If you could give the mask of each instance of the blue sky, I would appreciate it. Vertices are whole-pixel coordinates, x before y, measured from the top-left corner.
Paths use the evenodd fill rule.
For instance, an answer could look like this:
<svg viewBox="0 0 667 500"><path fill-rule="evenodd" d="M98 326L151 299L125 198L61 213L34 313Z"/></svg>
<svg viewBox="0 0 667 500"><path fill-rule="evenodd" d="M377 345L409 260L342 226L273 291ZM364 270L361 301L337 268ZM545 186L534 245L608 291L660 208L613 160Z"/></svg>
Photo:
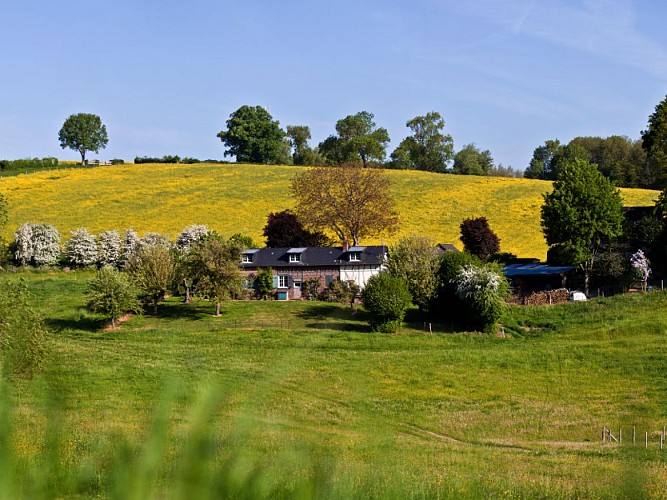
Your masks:
<svg viewBox="0 0 667 500"><path fill-rule="evenodd" d="M457 150L471 142L491 151L495 161L524 170L535 147L554 137L566 142L579 135L625 135L637 139L650 114L667 93L667 2L656 0L635 1L423 0L353 1L173 0L25 0L1 2L0 158L56 156L62 159L79 159L77 152L61 149L56 135L66 117L77 112L98 113L108 128L109 142L99 159L174 155L222 159L224 147L215 134L224 129L229 114L243 104L265 106L282 125L309 125L315 145L334 132L336 120L362 110L373 112L377 124L388 129L392 141L388 153L409 133L405 121L433 110L441 113Z"/></svg>

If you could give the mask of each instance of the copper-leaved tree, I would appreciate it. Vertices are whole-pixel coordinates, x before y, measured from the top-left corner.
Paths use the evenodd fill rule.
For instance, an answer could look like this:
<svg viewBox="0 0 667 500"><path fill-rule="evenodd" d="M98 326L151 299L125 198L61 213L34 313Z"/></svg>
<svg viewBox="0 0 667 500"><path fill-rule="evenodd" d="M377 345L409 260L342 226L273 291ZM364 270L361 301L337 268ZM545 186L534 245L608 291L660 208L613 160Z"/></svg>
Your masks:
<svg viewBox="0 0 667 500"><path fill-rule="evenodd" d="M398 217L394 207L390 180L381 169L371 169L348 165L334 167L316 167L298 174L292 181L292 193L295 199L295 211L303 224L313 230L331 231L342 241L347 239L357 246L361 238L378 236L383 233L392 234L397 230Z"/></svg>

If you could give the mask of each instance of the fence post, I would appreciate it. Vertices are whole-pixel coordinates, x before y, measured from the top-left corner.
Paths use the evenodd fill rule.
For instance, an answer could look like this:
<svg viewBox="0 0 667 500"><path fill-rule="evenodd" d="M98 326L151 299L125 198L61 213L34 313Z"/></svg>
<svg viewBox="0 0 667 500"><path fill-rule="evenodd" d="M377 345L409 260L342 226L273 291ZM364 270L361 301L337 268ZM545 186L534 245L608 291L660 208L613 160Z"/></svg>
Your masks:
<svg viewBox="0 0 667 500"><path fill-rule="evenodd" d="M635 440L636 428L637 427L633 426L633 439L632 437L633 446L635 446Z"/></svg>
<svg viewBox="0 0 667 500"><path fill-rule="evenodd" d="M606 440L606 426L604 426L602 432L602 442L604 443Z"/></svg>
<svg viewBox="0 0 667 500"><path fill-rule="evenodd" d="M648 448L648 433L646 430L645 435L645 448Z"/></svg>
<svg viewBox="0 0 667 500"><path fill-rule="evenodd" d="M623 443L622 442L622 428L619 428L619 444Z"/></svg>

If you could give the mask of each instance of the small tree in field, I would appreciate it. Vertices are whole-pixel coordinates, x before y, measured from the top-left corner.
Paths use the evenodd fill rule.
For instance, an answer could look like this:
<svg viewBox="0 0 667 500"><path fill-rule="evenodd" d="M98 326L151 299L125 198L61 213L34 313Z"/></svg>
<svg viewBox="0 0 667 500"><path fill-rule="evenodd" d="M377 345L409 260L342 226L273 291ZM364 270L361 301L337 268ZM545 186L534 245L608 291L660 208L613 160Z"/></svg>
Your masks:
<svg viewBox="0 0 667 500"><path fill-rule="evenodd" d="M80 228L71 232L71 236L65 246L66 259L69 264L75 267L85 267L93 265L97 263L99 259L99 251L95 235L89 233L86 228Z"/></svg>
<svg viewBox="0 0 667 500"><path fill-rule="evenodd" d="M370 325L372 330L387 333L396 332L402 321L407 310L411 303L411 297L407 286L403 280L385 273L381 273L370 277L362 293L363 302L370 315Z"/></svg>
<svg viewBox="0 0 667 500"><path fill-rule="evenodd" d="M480 218L466 219L460 225L461 234L460 238L464 245L464 250L469 253L478 257L483 260L487 260L492 255L499 252L500 248L500 241L498 237L489 227L488 220L484 217L478 217Z"/></svg>
<svg viewBox="0 0 667 500"><path fill-rule="evenodd" d="M140 290L145 302L153 306L153 313L157 315L159 302L164 299L166 293L175 283L177 275L176 268L176 262L171 251L163 245L143 246L131 256L126 265L127 270Z"/></svg>
<svg viewBox="0 0 667 500"><path fill-rule="evenodd" d="M241 250L238 245L215 234L211 234L204 240L195 245L191 250L187 259L187 269L194 282L196 292L215 302L215 315L220 317L220 301L232 299L240 295L243 289L243 279L240 272Z"/></svg>
<svg viewBox="0 0 667 500"><path fill-rule="evenodd" d="M141 306L138 296L138 291L125 273L119 271L109 266L105 266L98 271L94 279L90 284L86 293L88 297L87 308L93 312L105 315L111 320L112 328L116 328L116 320L125 314L131 312L141 312Z"/></svg>

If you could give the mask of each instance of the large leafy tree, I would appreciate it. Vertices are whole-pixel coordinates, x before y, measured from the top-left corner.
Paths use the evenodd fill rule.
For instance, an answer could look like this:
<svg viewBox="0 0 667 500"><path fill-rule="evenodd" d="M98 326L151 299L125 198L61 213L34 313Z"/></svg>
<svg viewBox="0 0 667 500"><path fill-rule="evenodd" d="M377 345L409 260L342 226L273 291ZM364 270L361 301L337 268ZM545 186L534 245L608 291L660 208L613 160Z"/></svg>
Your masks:
<svg viewBox="0 0 667 500"><path fill-rule="evenodd" d="M429 306L437 291L438 283L439 256L434 244L427 236L405 236L389 247L388 254L385 264L389 274L401 278L407 285L412 298L412 302L418 306L421 312L428 310Z"/></svg>
<svg viewBox="0 0 667 500"><path fill-rule="evenodd" d="M67 148L80 152L82 165L85 163L86 152L91 151L96 153L105 148L108 142L108 137L106 127L102 122L99 116L93 114L79 113L68 116L59 132L59 139L61 148Z"/></svg>
<svg viewBox="0 0 667 500"><path fill-rule="evenodd" d="M647 130L642 131L642 146L647 154L648 165L653 179L653 187L660 189L667 187L667 95L656 107L654 113L649 117Z"/></svg>
<svg viewBox="0 0 667 500"><path fill-rule="evenodd" d="M399 168L416 169L437 172L445 172L448 164L453 158L453 140L451 135L442 133L446 122L438 112L432 111L423 116L418 116L408 121L405 125L414 132L402 141L392 154L392 162Z"/></svg>
<svg viewBox="0 0 667 500"><path fill-rule="evenodd" d="M381 169L367 169L352 165L343 165L335 167L318 167L310 169L296 176L292 181L292 190L296 203L296 214L306 227L316 230L330 230L342 241L346 239L357 245L362 237L370 237L385 233L391 234L395 231L398 221L391 192L391 182Z"/></svg>
<svg viewBox="0 0 667 500"><path fill-rule="evenodd" d="M330 136L319 145L318 149L325 159L331 164L356 163L360 162L365 167L370 163L382 163L386 155L386 148L390 140L387 130L381 127L377 128L374 120L374 115L366 111L362 111L353 115L348 115L336 123L337 136Z"/></svg>
<svg viewBox="0 0 667 500"><path fill-rule="evenodd" d="M309 166L314 165L321 164L321 159L317 151L312 149L308 143L311 138L311 132L309 126L291 125L287 125L287 137L289 138L290 144L293 150L292 161L294 165L305 165Z"/></svg>
<svg viewBox="0 0 667 500"><path fill-rule="evenodd" d="M320 231L311 232L305 228L297 216L289 210L275 213L270 213L267 219L267 223L263 230L263 234L266 238L266 246L270 248L293 247L309 247L327 246L331 243L329 238L325 234Z"/></svg>
<svg viewBox="0 0 667 500"><path fill-rule="evenodd" d="M588 293L588 286L595 259L603 245L621 235L623 218L620 191L612 185L610 181L603 176L594 165L582 160L576 159L565 163L556 181L552 192L544 195L544 203L541 210L541 224L548 245L550 260L580 266L585 275L585 292Z"/></svg>
<svg viewBox="0 0 667 500"><path fill-rule="evenodd" d="M232 113L226 123L228 129L217 134L226 147L224 155L236 157L237 162L268 164L286 163L285 150L285 133L267 110L260 106L252 106L244 105Z"/></svg>
<svg viewBox="0 0 667 500"><path fill-rule="evenodd" d="M489 150L482 151L473 144L467 144L454 156L453 173L457 174L472 175L487 175L494 165L493 159Z"/></svg>
<svg viewBox="0 0 667 500"><path fill-rule="evenodd" d="M560 141L556 139L545 141L544 145L538 146L534 151L529 166L524 173L524 178L535 179L551 179L552 165L554 157L561 146Z"/></svg>

